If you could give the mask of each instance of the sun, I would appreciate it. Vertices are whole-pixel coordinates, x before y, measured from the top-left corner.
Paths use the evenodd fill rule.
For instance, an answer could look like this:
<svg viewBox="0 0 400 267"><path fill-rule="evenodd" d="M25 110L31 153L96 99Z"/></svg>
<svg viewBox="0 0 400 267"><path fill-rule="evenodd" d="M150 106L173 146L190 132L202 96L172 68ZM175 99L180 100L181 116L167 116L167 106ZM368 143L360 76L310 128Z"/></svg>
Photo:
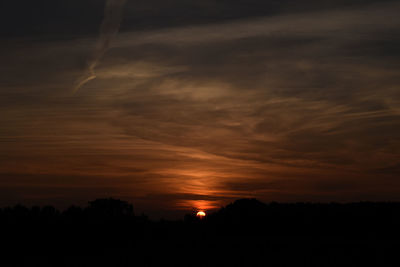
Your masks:
<svg viewBox="0 0 400 267"><path fill-rule="evenodd" d="M205 217L206 215L207 214L203 211L198 211L196 215L197 217L201 219Z"/></svg>

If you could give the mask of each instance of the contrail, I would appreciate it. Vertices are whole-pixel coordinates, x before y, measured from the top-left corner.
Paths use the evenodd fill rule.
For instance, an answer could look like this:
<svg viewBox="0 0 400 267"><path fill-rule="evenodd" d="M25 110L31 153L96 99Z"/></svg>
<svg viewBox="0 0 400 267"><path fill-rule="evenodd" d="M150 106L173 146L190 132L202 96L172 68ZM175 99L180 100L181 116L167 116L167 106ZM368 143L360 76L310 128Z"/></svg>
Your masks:
<svg viewBox="0 0 400 267"><path fill-rule="evenodd" d="M82 77L77 81L73 91L75 93L83 86L88 82L96 78L95 69L101 59L109 48L112 40L117 34L119 30L122 19L123 12L123 8L127 0L107 0L105 7L104 16L100 29L100 35L95 48L91 57L88 61L88 65Z"/></svg>

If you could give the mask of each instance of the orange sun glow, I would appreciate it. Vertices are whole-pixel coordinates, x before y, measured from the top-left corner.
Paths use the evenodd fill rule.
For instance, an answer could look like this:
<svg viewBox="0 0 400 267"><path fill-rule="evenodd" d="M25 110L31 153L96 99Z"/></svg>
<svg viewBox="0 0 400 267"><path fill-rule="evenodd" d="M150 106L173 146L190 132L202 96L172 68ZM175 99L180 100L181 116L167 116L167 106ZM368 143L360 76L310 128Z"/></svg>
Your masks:
<svg viewBox="0 0 400 267"><path fill-rule="evenodd" d="M198 211L200 212L197 212L196 216L200 218L204 218L206 215L207 214L203 211Z"/></svg>

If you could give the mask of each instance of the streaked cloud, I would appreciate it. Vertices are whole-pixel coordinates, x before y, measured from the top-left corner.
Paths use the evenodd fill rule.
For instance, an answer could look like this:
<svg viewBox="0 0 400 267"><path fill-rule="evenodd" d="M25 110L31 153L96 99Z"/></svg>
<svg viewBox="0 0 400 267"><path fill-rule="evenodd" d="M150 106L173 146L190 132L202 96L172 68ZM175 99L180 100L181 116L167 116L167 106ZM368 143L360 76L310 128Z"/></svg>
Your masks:
<svg viewBox="0 0 400 267"><path fill-rule="evenodd" d="M0 65L0 112L0 171L2 188L12 188L4 202L13 201L23 196L34 201L56 198L61 202L69 203L76 191L82 201L105 193L132 200L144 209L155 209L158 203L168 209L217 207L234 198L252 196L265 200L294 201L398 200L397 181L400 145L400 110L398 34L400 5L394 1L372 5L320 10L311 13L291 12L256 18L251 16L235 20L225 20L213 23L136 31L126 26L97 67L97 79L86 84L85 89L72 96L69 89L85 68L86 57L96 41L95 37L28 43L14 39L0 45L5 63Z"/></svg>

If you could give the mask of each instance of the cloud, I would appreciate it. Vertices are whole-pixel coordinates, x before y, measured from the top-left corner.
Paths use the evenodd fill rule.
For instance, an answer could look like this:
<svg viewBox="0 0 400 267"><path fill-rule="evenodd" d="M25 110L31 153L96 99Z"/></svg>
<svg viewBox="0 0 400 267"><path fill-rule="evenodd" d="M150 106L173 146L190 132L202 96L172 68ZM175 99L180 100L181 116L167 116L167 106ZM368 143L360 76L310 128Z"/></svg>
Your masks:
<svg viewBox="0 0 400 267"><path fill-rule="evenodd" d="M122 18L123 8L125 4L126 0L107 0L105 5L104 18L100 28L100 36L92 56L88 63L88 67L84 75L77 83L74 89L74 93L76 92L83 86L90 81L96 78L95 69L101 59L107 51L109 49L111 41L113 40L118 32Z"/></svg>
<svg viewBox="0 0 400 267"><path fill-rule="evenodd" d="M235 19L270 16L317 11L346 8L355 8L382 3L393 2L393 0L366 0L362 1L356 0L331 0L327 1L309 0L299 2L292 0L271 1L243 0L217 1L213 0L195 1L171 0L167 2L160 0L151 0L147 1L129 0L126 6L126 18L122 27L123 32L175 27L186 25L217 23ZM102 19L105 0L59 0L55 2L51 0L42 0L34 2L27 0L21 0L17 2L10 0L5 0L1 3L0 30L0 38L40 35L52 39L63 39L72 37L97 34L99 25Z"/></svg>
<svg viewBox="0 0 400 267"><path fill-rule="evenodd" d="M30 45L15 41L1 44L6 64L1 64L0 111L4 114L0 118L0 173L35 177L37 184L28 184L33 191L43 185L56 186L60 181L42 177L83 177L70 179L71 185L91 187L86 197L97 196L110 187L112 193L122 197L130 196L141 205L150 207L162 202L172 210L178 204L187 208L197 204L218 205L236 197L253 196L263 199L283 201L310 200L322 201L363 199L369 196L375 199L395 199L397 195L396 169L385 168L398 165L400 147L398 55L396 51L399 4L393 2L382 5L320 11L309 14L298 13L227 21L203 25L135 31L121 33L96 68L97 77L75 96L67 95L68 85L81 73L83 60L96 42L95 38L36 42ZM13 179L1 176L10 187ZM103 186L95 188L97 178Z"/></svg>

